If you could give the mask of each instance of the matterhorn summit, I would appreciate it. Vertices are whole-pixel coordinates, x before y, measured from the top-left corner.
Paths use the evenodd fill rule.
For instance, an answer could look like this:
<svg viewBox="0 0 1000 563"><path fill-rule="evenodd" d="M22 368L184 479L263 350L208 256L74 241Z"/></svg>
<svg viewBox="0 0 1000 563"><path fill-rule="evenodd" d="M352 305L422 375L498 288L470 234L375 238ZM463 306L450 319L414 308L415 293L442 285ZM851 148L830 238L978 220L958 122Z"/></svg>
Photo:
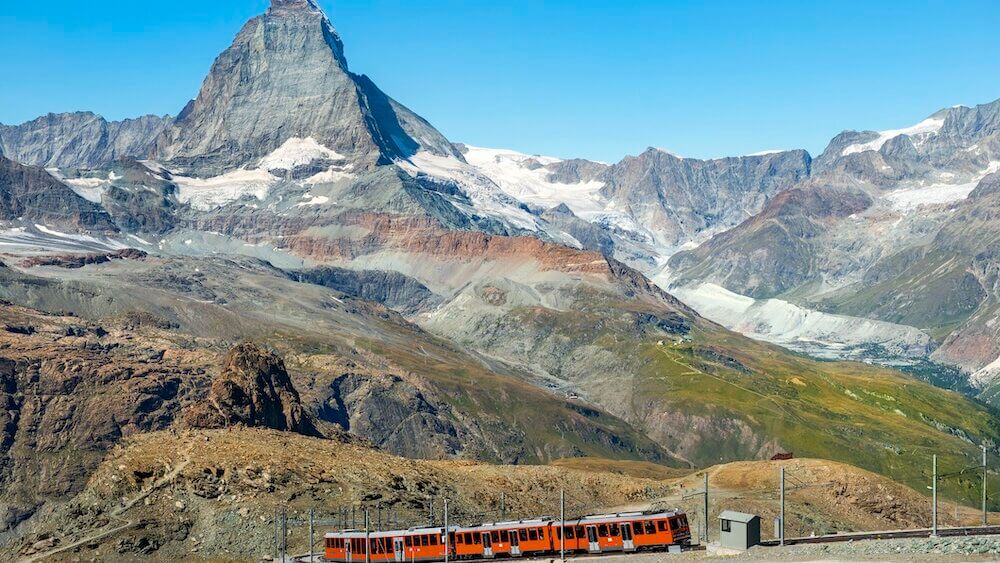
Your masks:
<svg viewBox="0 0 1000 563"><path fill-rule="evenodd" d="M384 94L369 78L349 72L342 41L328 18L314 0L274 0L266 13L247 22L230 47L217 57L196 98L187 105L156 143L154 158L191 173L212 175L254 164L292 139L314 139L319 145L346 157L357 170L406 158L420 150L441 155L456 156L451 144L424 120Z"/></svg>

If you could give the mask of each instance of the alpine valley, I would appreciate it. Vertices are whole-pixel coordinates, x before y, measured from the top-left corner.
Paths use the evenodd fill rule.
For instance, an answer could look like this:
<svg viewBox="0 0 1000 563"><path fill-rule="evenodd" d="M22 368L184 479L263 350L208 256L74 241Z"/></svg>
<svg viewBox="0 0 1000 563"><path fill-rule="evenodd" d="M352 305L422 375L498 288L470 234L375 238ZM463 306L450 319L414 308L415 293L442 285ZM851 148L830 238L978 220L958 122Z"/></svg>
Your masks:
<svg viewBox="0 0 1000 563"><path fill-rule="evenodd" d="M202 521L188 516L122 516L155 529L156 543L125 542L108 532L125 512L191 503L156 492L184 469L174 461L161 473L140 473L122 460L158 455L155 443L176 443L179 429L259 449L295 441L296 452L378 448L377 456L537 465L574 458L651 462L679 472L784 452L850 464L923 491L931 451L950 467L976 465L981 447L1000 448L1000 205L1000 103L944 109L906 130L843 132L815 159L802 149L700 161L653 148L614 164L546 157L455 143L348 66L344 44L314 0L273 0L266 13L249 21L214 63L198 95L176 114L111 122L91 113L51 114L20 125L0 126L0 553L23 555L73 543L64 530L105 517L85 549L173 556ZM203 500L260 473L235 458L223 477L207 470L213 488L190 493ZM148 502L118 507L119 469ZM941 484L945 495L971 504L979 491L958 480ZM430 481L411 476L391 494L422 511L408 495ZM233 553L203 552L198 556L247 558L260 551L250 544ZM291 484L267 478L259 491L281 497ZM259 426L279 431L211 433L238 426ZM315 500L343 493L334 480ZM238 528L266 541L268 529ZM323 461L297 457L299 470Z"/></svg>

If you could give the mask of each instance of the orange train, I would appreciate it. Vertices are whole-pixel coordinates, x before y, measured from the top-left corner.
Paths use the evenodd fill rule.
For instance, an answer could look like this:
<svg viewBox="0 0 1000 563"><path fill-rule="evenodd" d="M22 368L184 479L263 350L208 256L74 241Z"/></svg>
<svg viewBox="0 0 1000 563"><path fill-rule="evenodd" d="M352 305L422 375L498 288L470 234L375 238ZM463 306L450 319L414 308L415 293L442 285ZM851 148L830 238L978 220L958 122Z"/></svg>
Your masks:
<svg viewBox="0 0 1000 563"><path fill-rule="evenodd" d="M492 523L469 527L449 527L447 544L451 560L557 555L563 545L567 554L582 553L627 552L664 549L674 546L684 547L690 544L691 534L686 514L675 512L631 513L589 516L575 520L567 520L561 528L559 521L548 518ZM325 534L325 560L338 563L394 563L440 561L445 559L445 529L439 526L396 531L370 532L348 531Z"/></svg>

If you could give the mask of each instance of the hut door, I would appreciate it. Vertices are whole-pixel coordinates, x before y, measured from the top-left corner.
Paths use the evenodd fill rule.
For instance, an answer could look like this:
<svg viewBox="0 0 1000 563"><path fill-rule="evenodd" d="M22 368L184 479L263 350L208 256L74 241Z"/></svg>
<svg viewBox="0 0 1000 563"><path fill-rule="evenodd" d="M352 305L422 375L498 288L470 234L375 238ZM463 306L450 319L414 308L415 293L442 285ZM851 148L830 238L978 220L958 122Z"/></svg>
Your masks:
<svg viewBox="0 0 1000 563"><path fill-rule="evenodd" d="M595 526L587 526L586 529L589 551L592 553L599 553L601 549L598 536L597 527Z"/></svg>
<svg viewBox="0 0 1000 563"><path fill-rule="evenodd" d="M632 532L632 528L631 523L627 522L619 524L623 545L623 550L627 552L636 550L635 549Z"/></svg>

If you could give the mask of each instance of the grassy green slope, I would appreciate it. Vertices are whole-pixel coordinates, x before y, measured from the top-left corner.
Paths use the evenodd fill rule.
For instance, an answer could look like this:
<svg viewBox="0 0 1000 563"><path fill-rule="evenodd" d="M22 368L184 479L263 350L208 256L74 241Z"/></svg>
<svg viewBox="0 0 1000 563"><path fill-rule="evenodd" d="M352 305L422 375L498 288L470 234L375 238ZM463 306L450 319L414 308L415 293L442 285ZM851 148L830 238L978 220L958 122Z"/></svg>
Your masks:
<svg viewBox="0 0 1000 563"><path fill-rule="evenodd" d="M701 333L688 343L661 346L647 342L638 347L649 361L643 375L644 392L664 397L672 407L733 417L772 437L798 456L832 459L866 468L919 489L930 482L931 455L938 454L942 474L951 473L978 464L980 442L993 443L1000 434L1000 423L996 414L956 393L942 390L893 371L860 364L819 362L792 355L778 348L752 342L739 336ZM979 495L975 472L942 481L942 491L955 498L972 501ZM708 360L701 349L708 342L712 348L723 352L752 370L749 374L720 362Z"/></svg>

